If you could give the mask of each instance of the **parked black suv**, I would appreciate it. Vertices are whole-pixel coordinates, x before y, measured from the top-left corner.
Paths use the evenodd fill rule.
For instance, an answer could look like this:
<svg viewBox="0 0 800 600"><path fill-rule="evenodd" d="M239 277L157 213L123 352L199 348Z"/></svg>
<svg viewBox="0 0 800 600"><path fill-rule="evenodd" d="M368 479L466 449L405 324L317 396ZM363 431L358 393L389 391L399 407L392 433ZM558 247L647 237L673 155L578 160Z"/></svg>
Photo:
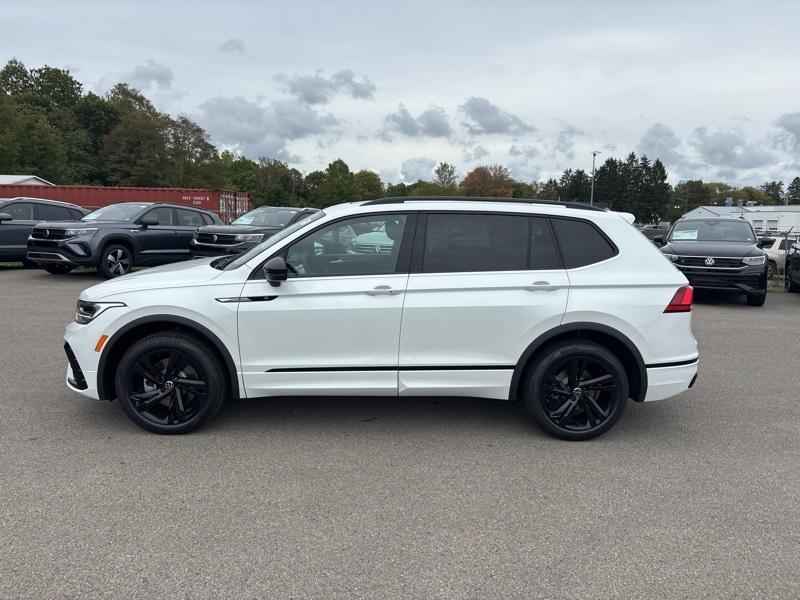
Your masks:
<svg viewBox="0 0 800 600"><path fill-rule="evenodd" d="M29 264L26 258L27 250L27 240L35 224L41 221L73 221L81 218L89 212L76 205L52 200L22 197L0 200L0 262L15 262L20 261L25 264Z"/></svg>
<svg viewBox="0 0 800 600"><path fill-rule="evenodd" d="M96 267L101 275L110 278L126 274L135 266L152 266L191 258L190 247L195 231L205 225L222 223L216 215L207 211L185 206L162 203L140 203L131 202L110 205L99 209L72 223L46 222L36 224L28 241L28 260L39 264L50 273L58 274L67 273L77 266Z"/></svg>
<svg viewBox="0 0 800 600"><path fill-rule="evenodd" d="M660 249L687 278L692 286L700 289L746 293L748 306L763 306L766 296L768 266L765 253L751 224L741 219L710 218L706 219L681 219L674 224L665 239L654 238L654 242L667 242Z"/></svg>
<svg viewBox="0 0 800 600"><path fill-rule="evenodd" d="M198 256L216 256L230 254L237 254L248 250L276 233L318 211L317 209L269 206L257 208L244 214L236 219L229 225L211 225L200 228L195 235L193 242L193 255Z"/></svg>
<svg viewBox="0 0 800 600"><path fill-rule="evenodd" d="M785 291L789 293L800 293L800 241L796 241L789 246L786 252L784 273L785 277Z"/></svg>

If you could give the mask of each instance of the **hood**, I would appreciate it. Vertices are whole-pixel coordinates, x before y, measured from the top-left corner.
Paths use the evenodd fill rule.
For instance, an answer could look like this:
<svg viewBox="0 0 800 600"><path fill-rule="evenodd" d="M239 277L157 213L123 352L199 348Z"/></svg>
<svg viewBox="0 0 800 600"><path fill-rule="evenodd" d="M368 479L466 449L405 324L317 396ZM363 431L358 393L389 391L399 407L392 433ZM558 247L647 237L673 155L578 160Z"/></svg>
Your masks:
<svg viewBox="0 0 800 600"><path fill-rule="evenodd" d="M251 225L209 225L198 229L198 233L219 234L238 234L261 233L273 234L281 229L281 227L274 227Z"/></svg>
<svg viewBox="0 0 800 600"><path fill-rule="evenodd" d="M35 224L36 228L61 229L85 229L98 227L98 222L74 221L42 221ZM107 223L106 221L101 223Z"/></svg>
<svg viewBox="0 0 800 600"><path fill-rule="evenodd" d="M179 262L137 271L99 284L84 290L81 294L82 299L94 301L127 292L179 287L195 285L207 282L219 276L223 272L210 266L216 257Z"/></svg>
<svg viewBox="0 0 800 600"><path fill-rule="evenodd" d="M763 254L763 251L753 243L747 242L713 242L674 240L668 242L660 248L663 253L673 254L683 256L700 256L733 257L756 256Z"/></svg>

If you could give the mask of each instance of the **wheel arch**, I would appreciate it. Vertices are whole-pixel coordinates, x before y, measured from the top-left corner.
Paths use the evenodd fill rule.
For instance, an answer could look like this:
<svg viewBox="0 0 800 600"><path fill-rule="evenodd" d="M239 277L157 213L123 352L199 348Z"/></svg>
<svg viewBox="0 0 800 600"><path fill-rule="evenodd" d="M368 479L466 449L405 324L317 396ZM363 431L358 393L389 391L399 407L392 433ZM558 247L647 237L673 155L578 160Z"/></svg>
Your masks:
<svg viewBox="0 0 800 600"><path fill-rule="evenodd" d="M131 253L134 262L134 264L138 256L136 247L137 245L135 240L133 237L118 233L110 235L103 239L99 245L98 262L103 259L102 255L110 245L117 244L125 246Z"/></svg>
<svg viewBox="0 0 800 600"><path fill-rule="evenodd" d="M510 386L509 399L516 400L529 369L535 364L538 355L550 344L565 339L583 338L597 342L612 351L622 362L629 379L630 396L634 401L643 402L647 391L647 370L640 352L629 338L614 328L602 324L587 322L577 322L560 325L546 332L535 339L525 350L515 366Z"/></svg>
<svg viewBox="0 0 800 600"><path fill-rule="evenodd" d="M233 399L239 399L239 388L237 370L232 357L224 344L214 333L204 326L187 318L175 315L162 314L164 315L151 315L134 320L120 328L106 343L98 364L98 396L102 399L112 400L116 398L114 383L116 368L125 351L133 342L152 333L168 331L189 332L209 343L217 352L222 359L228 375L227 382Z"/></svg>

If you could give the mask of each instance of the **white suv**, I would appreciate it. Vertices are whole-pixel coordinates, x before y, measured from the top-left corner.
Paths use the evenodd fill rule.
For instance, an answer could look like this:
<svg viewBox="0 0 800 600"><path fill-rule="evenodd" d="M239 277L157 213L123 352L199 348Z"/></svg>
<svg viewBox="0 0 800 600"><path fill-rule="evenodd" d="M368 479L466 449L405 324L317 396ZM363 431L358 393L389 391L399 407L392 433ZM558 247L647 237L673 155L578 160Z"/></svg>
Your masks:
<svg viewBox="0 0 800 600"><path fill-rule="evenodd" d="M452 396L521 400L536 423L552 435L569 440L590 439L610 429L622 415L628 398L638 402L667 398L692 387L698 368L698 349L691 331L692 290L683 275L622 215L579 205L528 200L399 198L333 206L298 222L240 256L204 259L145 270L94 286L80 293L75 322L66 327L68 387L92 398L118 399L128 416L141 427L157 433L185 433L212 419L227 398L295 395ZM352 252L353 237L378 230L386 238L374 252Z"/></svg>

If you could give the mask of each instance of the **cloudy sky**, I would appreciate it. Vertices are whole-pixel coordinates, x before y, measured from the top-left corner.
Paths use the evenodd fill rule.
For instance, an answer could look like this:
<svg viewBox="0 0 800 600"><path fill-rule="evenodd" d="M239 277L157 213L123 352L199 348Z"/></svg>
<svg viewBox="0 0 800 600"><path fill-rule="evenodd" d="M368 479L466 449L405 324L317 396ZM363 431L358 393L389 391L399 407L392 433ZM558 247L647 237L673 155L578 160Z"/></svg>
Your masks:
<svg viewBox="0 0 800 600"><path fill-rule="evenodd" d="M591 169L591 150L601 150L600 159L634 151L663 159L674 181L697 177L741 184L773 179L788 180L800 174L800 1L668 0L659 3L636 1L379 1L151 1L3 1L0 59L18 58L31 67L47 64L68 68L90 89L101 93L122 79L143 90L162 111L188 114L207 129L216 143L251 156L276 156L307 172L341 156L354 169L371 168L391 182L429 177L436 161L453 162L462 174L478 164L503 163L519 178L528 180L550 177L569 167Z"/></svg>

